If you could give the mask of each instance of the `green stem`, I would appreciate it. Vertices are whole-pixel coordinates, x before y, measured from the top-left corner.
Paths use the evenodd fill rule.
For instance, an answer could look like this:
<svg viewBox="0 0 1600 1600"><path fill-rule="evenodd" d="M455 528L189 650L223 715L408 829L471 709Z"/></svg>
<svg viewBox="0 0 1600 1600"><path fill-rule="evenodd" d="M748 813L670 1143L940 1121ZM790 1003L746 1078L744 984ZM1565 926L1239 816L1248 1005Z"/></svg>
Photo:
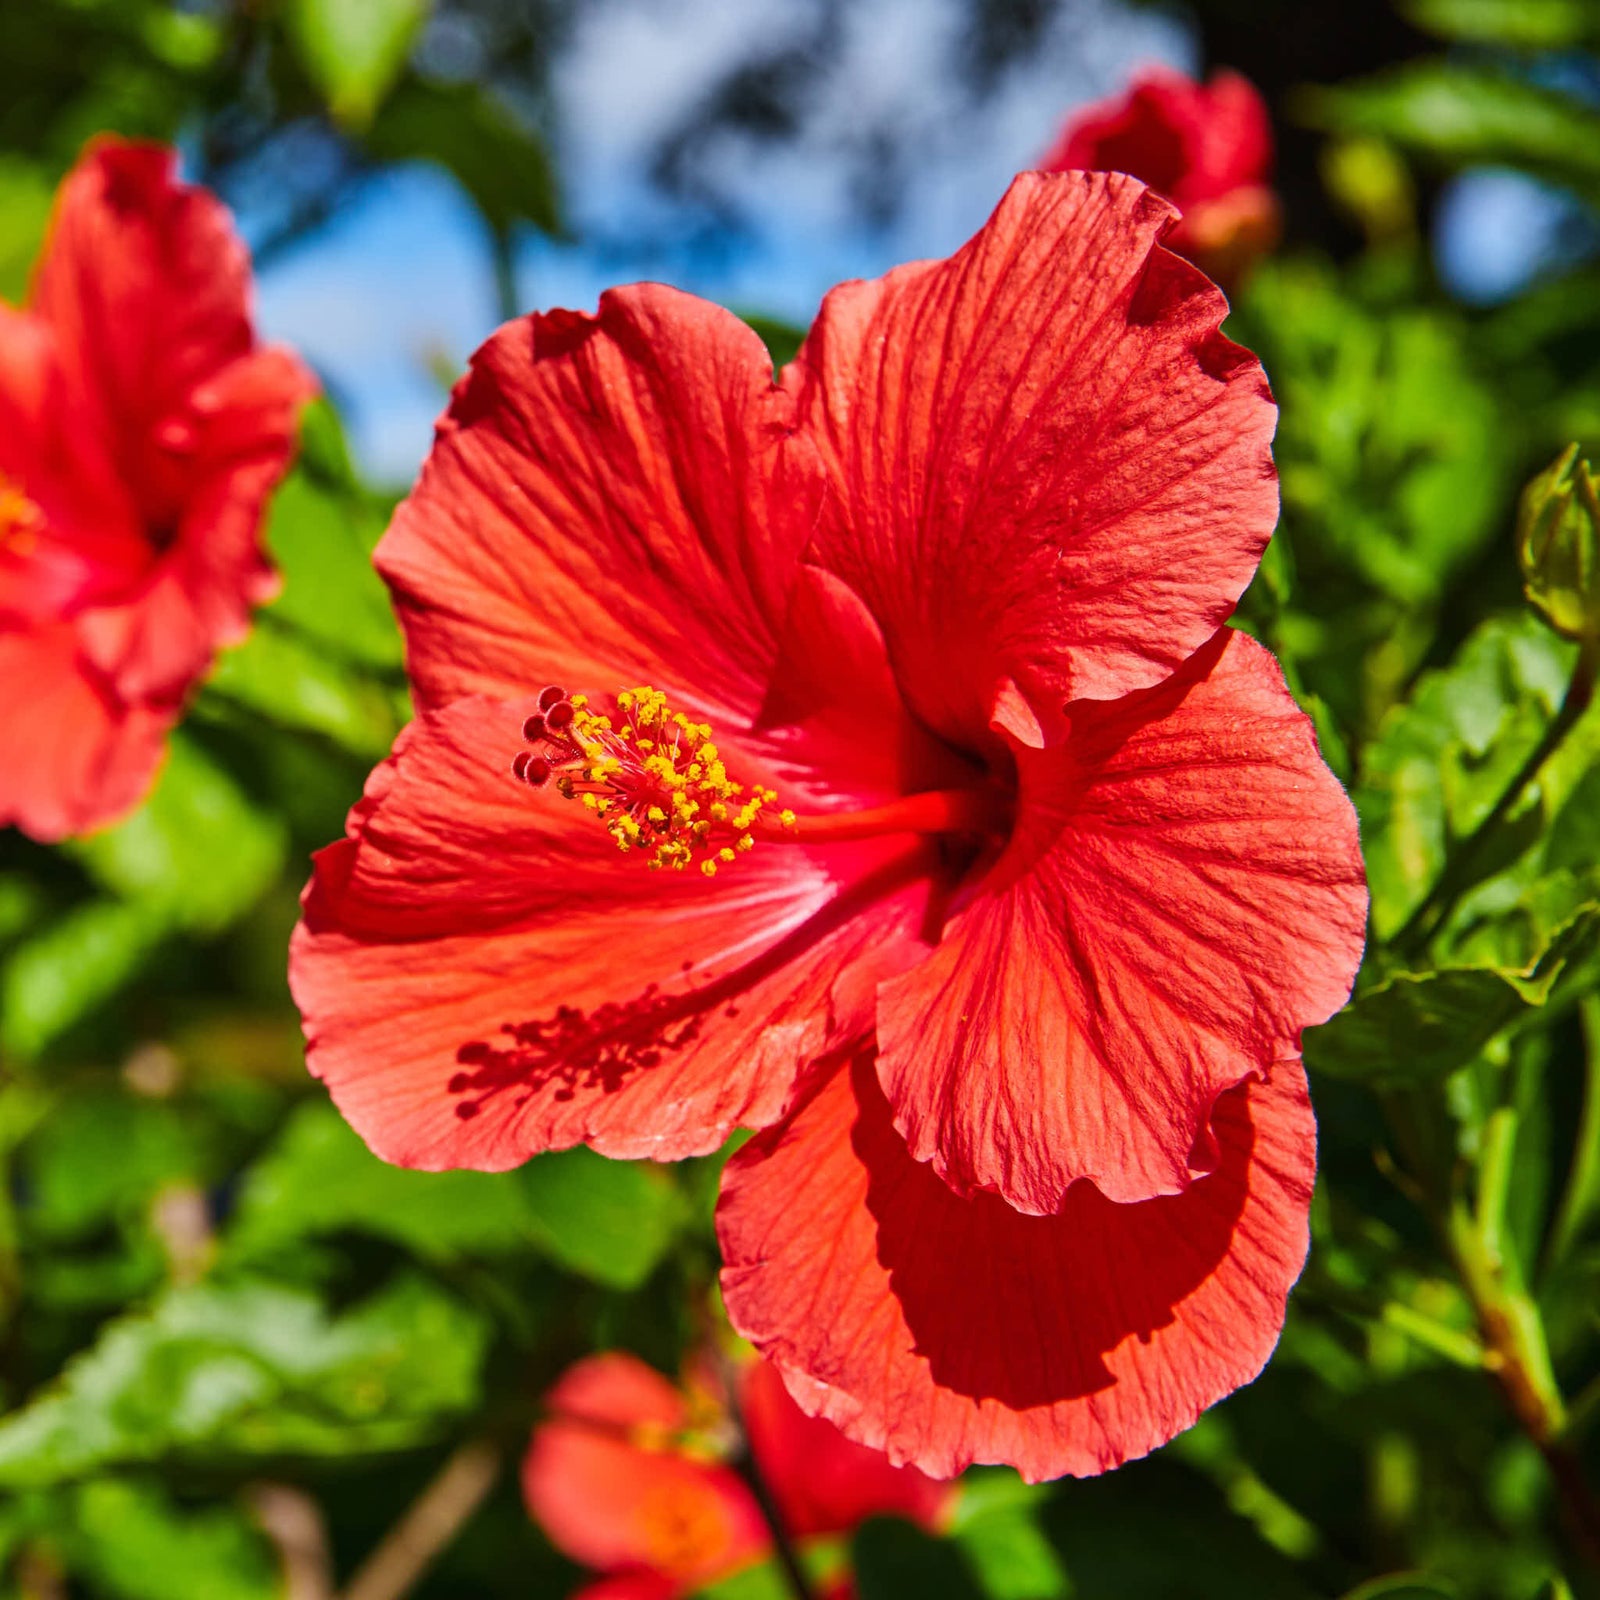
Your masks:
<svg viewBox="0 0 1600 1600"><path fill-rule="evenodd" d="M1584 642L1562 703L1544 735L1482 821L1452 854L1432 888L1388 944L1402 958L1420 953L1473 879L1473 872L1484 849L1513 808L1586 711L1593 700L1600 657L1600 641Z"/></svg>
<svg viewBox="0 0 1600 1600"><path fill-rule="evenodd" d="M516 282L514 244L510 230L497 227L492 230L491 245L495 292L499 316L502 321L510 321L519 314L519 298Z"/></svg>
<svg viewBox="0 0 1600 1600"><path fill-rule="evenodd" d="M1600 1204L1600 996L1587 995L1579 1002L1585 1045L1585 1068L1583 1098L1571 1169L1552 1228L1545 1259L1548 1265L1559 1261L1576 1240Z"/></svg>
<svg viewBox="0 0 1600 1600"><path fill-rule="evenodd" d="M1580 1438L1600 1415L1600 1375L1596 1375L1584 1388L1569 1405L1567 1415L1566 1437L1569 1442L1574 1442Z"/></svg>
<svg viewBox="0 0 1600 1600"><path fill-rule="evenodd" d="M486 1438L473 1438L458 1446L435 1476L352 1577L339 1600L403 1600L421 1580L435 1559L455 1540L492 1490L502 1468L503 1454L498 1444Z"/></svg>
<svg viewBox="0 0 1600 1600"><path fill-rule="evenodd" d="M1417 1343L1456 1364L1470 1369L1481 1370L1490 1364L1488 1353L1477 1339L1468 1334L1438 1322L1402 1302L1392 1301L1383 1306L1382 1320Z"/></svg>
<svg viewBox="0 0 1600 1600"><path fill-rule="evenodd" d="M1504 1223L1509 1194L1518 1118L1512 1106L1501 1106L1490 1114L1484 1125L1478 1169L1475 1233L1491 1266L1503 1275L1505 1270Z"/></svg>
<svg viewBox="0 0 1600 1600"><path fill-rule="evenodd" d="M1589 1563L1600 1569L1600 1511L1567 1438L1567 1413L1554 1374L1538 1306L1516 1281L1515 1267L1482 1232L1478 1217L1457 1201L1451 1208L1446 1231L1462 1282L1476 1313L1492 1369L1520 1426L1542 1454L1551 1473L1574 1541Z"/></svg>
<svg viewBox="0 0 1600 1600"><path fill-rule="evenodd" d="M730 1410L738 1430L740 1448L731 1464L750 1489L771 1535L774 1553L793 1600L816 1600L815 1592L805 1572L773 1494L750 1447L748 1432L737 1402L738 1386L733 1367L725 1364L724 1374Z"/></svg>

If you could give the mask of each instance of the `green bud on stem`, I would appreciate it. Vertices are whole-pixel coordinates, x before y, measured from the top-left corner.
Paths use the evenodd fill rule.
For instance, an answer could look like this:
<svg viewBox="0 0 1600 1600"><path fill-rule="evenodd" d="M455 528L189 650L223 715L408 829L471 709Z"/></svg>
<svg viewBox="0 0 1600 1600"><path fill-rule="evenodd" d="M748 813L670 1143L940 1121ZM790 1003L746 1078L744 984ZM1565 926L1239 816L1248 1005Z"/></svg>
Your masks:
<svg viewBox="0 0 1600 1600"><path fill-rule="evenodd" d="M1562 637L1591 642L1600 640L1600 489L1586 459L1579 459L1579 447L1575 442L1548 468L1531 480L1522 493L1517 528L1517 547L1526 598Z"/></svg>

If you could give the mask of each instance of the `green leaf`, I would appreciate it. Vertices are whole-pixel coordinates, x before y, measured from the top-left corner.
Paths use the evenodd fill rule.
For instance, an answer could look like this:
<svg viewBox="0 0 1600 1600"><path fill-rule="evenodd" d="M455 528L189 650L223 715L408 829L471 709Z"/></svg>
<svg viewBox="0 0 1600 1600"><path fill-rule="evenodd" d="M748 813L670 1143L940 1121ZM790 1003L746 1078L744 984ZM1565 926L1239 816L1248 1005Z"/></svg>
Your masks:
<svg viewBox="0 0 1600 1600"><path fill-rule="evenodd" d="M27 1059L35 1055L122 987L170 930L165 912L146 904L99 899L75 907L14 950L0 975L0 1048Z"/></svg>
<svg viewBox="0 0 1600 1600"><path fill-rule="evenodd" d="M283 1583L274 1551L241 1508L219 1505L191 1511L179 1509L157 1484L141 1481L102 1480L84 1484L69 1496L60 1537L68 1568L93 1580L94 1592L124 1600L281 1600Z"/></svg>
<svg viewBox="0 0 1600 1600"><path fill-rule="evenodd" d="M334 118L348 128L365 128L400 74L414 40L432 8L432 0L291 0L285 18L290 38L308 74L321 91Z"/></svg>
<svg viewBox="0 0 1600 1600"><path fill-rule="evenodd" d="M30 1235L56 1243L87 1236L108 1222L141 1210L162 1186L179 1181L196 1182L203 1176L203 1155L194 1132L169 1102L124 1094L104 1088L80 1088L61 1102L19 1151L19 1169L23 1178L23 1213Z"/></svg>
<svg viewBox="0 0 1600 1600"><path fill-rule="evenodd" d="M1422 1573L1399 1573L1372 1579L1347 1592L1341 1600L1457 1600L1459 1591L1452 1585Z"/></svg>
<svg viewBox="0 0 1600 1600"><path fill-rule="evenodd" d="M430 1261L537 1250L573 1272L621 1290L638 1287L658 1265L684 1221L685 1203L667 1172L651 1164L609 1161L584 1148L540 1156L518 1171L502 1174L467 1172L423 1173L392 1166L377 1159L331 1106L312 1103L297 1110L276 1145L247 1175L225 1247L235 1260L257 1259L290 1240L351 1230L389 1238Z"/></svg>
<svg viewBox="0 0 1600 1600"><path fill-rule="evenodd" d="M793 1588L787 1576L776 1561L766 1561L749 1567L693 1591L700 1600L793 1600Z"/></svg>
<svg viewBox="0 0 1600 1600"><path fill-rule="evenodd" d="M1487 622L1470 637L1447 668L1423 675L1408 703L1392 711L1365 752L1354 798L1362 820L1374 929L1381 940L1393 935L1441 874L1451 849L1486 817L1553 717L1570 675L1574 650L1531 616ZM1545 807L1552 802L1562 769L1549 769L1534 791L1529 825L1509 838L1526 849L1542 833ZM1504 852L1484 865L1487 872L1507 865Z"/></svg>
<svg viewBox="0 0 1600 1600"><path fill-rule="evenodd" d="M37 884L20 874L0 874L0 947L7 945L26 930L39 914L45 901Z"/></svg>
<svg viewBox="0 0 1600 1600"><path fill-rule="evenodd" d="M1558 930L1539 959L1527 969L1453 968L1422 974L1400 973L1354 1000L1327 1024L1305 1032L1305 1063L1316 1072L1392 1085L1418 1084L1441 1079L1473 1060L1495 1036L1547 1002L1557 984L1579 985L1592 980L1597 940L1600 936L1600 906L1589 905Z"/></svg>
<svg viewBox="0 0 1600 1600"><path fill-rule="evenodd" d="M1545 865L1552 870L1586 870L1600 863L1600 761L1582 775L1552 820L1545 842Z"/></svg>
<svg viewBox="0 0 1600 1600"><path fill-rule="evenodd" d="M207 682L207 691L252 712L277 727L314 734L361 758L376 761L386 754L405 717L403 693L331 659L324 645L285 631L262 618L243 645L224 654Z"/></svg>
<svg viewBox="0 0 1600 1600"><path fill-rule="evenodd" d="M983 1600L983 1590L979 1588L954 1542L936 1539L908 1522L892 1518L872 1518L858 1530L852 1543L859 1600L901 1600L914 1595L920 1600Z"/></svg>
<svg viewBox="0 0 1600 1600"><path fill-rule="evenodd" d="M582 1146L537 1157L515 1174L539 1229L546 1252L563 1267L611 1287L625 1290L640 1287L663 1258L685 1220L685 1201L665 1170L651 1163L611 1161Z"/></svg>
<svg viewBox="0 0 1600 1600"><path fill-rule="evenodd" d="M367 760L384 755L408 712L402 690L403 644L385 589L371 558L389 515L389 502L361 491L351 468L337 416L325 402L312 408L303 431L302 461L274 495L266 539L283 577L283 587L242 646L223 655L207 684L214 695L245 707L274 724L314 733Z"/></svg>
<svg viewBox="0 0 1600 1600"><path fill-rule="evenodd" d="M275 880L287 853L286 831L278 819L255 808L227 773L182 733L175 736L155 790L126 822L68 846L102 885L177 927L203 932L221 929L250 909Z"/></svg>
<svg viewBox="0 0 1600 1600"><path fill-rule="evenodd" d="M32 266L44 237L53 199L53 186L41 168L11 153L0 154L0 299L14 305L21 303L25 297Z"/></svg>
<svg viewBox="0 0 1600 1600"><path fill-rule="evenodd" d="M373 565L372 554L388 520L388 504L351 489L341 491L328 483L340 469L336 452L343 444L325 427L307 431L308 448L313 435L317 439L321 472L295 471L283 482L273 498L266 534L268 546L283 575L283 589L264 614L314 640L340 659L378 669L401 668L403 645L386 590Z"/></svg>
<svg viewBox="0 0 1600 1600"><path fill-rule="evenodd" d="M1463 327L1453 315L1411 305L1391 308L1368 306L1330 266L1303 259L1264 263L1244 290L1242 310L1251 340L1259 349L1283 410L1275 451L1281 473L1284 511L1301 577L1294 594L1298 605L1323 615L1340 593L1327 582L1330 567L1412 607L1434 602L1495 528L1508 467L1503 424L1492 396L1468 362ZM1348 637L1336 641L1348 658Z"/></svg>
<svg viewBox="0 0 1600 1600"><path fill-rule="evenodd" d="M1528 49L1558 49L1573 46L1600 36L1600 15L1590 0L1405 0L1402 9L1414 24L1444 38Z"/></svg>
<svg viewBox="0 0 1600 1600"><path fill-rule="evenodd" d="M555 177L542 140L490 92L471 84L440 85L408 79L385 102L365 139L374 156L391 161L429 160L454 175L495 232L506 235L520 221L547 233L558 232L559 220Z"/></svg>
<svg viewBox="0 0 1600 1600"><path fill-rule="evenodd" d="M1518 166L1593 196L1600 195L1600 113L1581 102L1518 77L1462 62L1441 59L1412 62L1370 80L1307 93L1302 104L1307 117L1318 126L1341 134L1379 136L1448 169L1490 164Z"/></svg>
<svg viewBox="0 0 1600 1600"><path fill-rule="evenodd" d="M332 1315L309 1295L259 1281L172 1289L147 1313L130 1314L108 1325L90 1350L71 1361L54 1384L0 1424L0 1486L23 1488L78 1478L115 1466L178 1457L211 1460L294 1454L341 1455L404 1448L436 1436L444 1420L475 1405L488 1330L476 1313L424 1280L407 1276L343 1315Z"/></svg>
<svg viewBox="0 0 1600 1600"><path fill-rule="evenodd" d="M375 1157L332 1106L315 1102L299 1107L272 1148L246 1174L224 1248L232 1259L255 1258L293 1240L349 1230L390 1238L427 1260L444 1261L466 1254L504 1254L538 1245L543 1233L514 1176L463 1171L423 1173L388 1165Z"/></svg>
<svg viewBox="0 0 1600 1600"><path fill-rule="evenodd" d="M1314 1071L1390 1085L1425 1082L1442 1078L1474 1058L1497 1033L1525 1009L1526 1002L1506 974L1488 969L1457 969L1425 974L1401 974L1352 1002L1328 1023L1304 1035L1305 1063Z"/></svg>
<svg viewBox="0 0 1600 1600"><path fill-rule="evenodd" d="M1071 1593L1071 1584L1052 1545L1047 1540L1030 1510L1018 1505L1002 1505L965 1519L953 1538L988 1600L1060 1600Z"/></svg>
<svg viewBox="0 0 1600 1600"><path fill-rule="evenodd" d="M760 313L743 312L740 318L761 337L770 354L775 368L780 370L793 360L806 336L806 330L783 320Z"/></svg>

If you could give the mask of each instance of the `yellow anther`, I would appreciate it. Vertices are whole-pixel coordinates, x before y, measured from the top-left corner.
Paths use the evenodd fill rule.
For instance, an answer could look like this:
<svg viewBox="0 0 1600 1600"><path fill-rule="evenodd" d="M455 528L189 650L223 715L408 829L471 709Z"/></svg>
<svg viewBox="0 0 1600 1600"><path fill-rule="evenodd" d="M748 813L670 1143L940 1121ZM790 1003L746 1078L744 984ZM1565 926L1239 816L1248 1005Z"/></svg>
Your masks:
<svg viewBox="0 0 1600 1600"><path fill-rule="evenodd" d="M9 550L15 556L24 558L32 554L45 523L44 513L19 486L0 473L0 553Z"/></svg>
<svg viewBox="0 0 1600 1600"><path fill-rule="evenodd" d="M553 768L554 788L567 799L577 798L604 823L622 852L643 851L649 868L682 871L696 863L707 878L754 847L756 819L777 799L772 789L744 786L730 777L708 725L670 708L663 694L648 685L619 691L612 715L589 709L587 696L571 695L571 719L538 735L539 758Z"/></svg>

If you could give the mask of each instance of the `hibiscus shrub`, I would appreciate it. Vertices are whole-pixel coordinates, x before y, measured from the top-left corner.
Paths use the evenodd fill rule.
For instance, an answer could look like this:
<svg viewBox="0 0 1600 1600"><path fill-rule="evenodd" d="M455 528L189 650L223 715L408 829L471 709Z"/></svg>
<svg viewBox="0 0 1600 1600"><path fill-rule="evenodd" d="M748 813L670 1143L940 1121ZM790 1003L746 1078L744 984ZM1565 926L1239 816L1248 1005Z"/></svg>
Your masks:
<svg viewBox="0 0 1600 1600"><path fill-rule="evenodd" d="M1066 120L955 253L833 290L806 331L657 285L618 287L594 311L511 315L457 373L416 484L375 486L352 463L335 394L254 326L249 255L218 194L260 218L258 269L381 163L424 157L455 176L508 270L516 229L558 225L523 9L493 3L199 8L25 0L0 51L0 1372L0 1596L29 1600L665 1600L1441 1597L1564 1600L1600 1595L1600 495L1593 20L1582 6L1423 3L1291 29L1266 5L1197 6L1207 77L1151 68ZM1561 188L1571 251L1481 304L1430 253L1442 185L1486 163Z"/></svg>

